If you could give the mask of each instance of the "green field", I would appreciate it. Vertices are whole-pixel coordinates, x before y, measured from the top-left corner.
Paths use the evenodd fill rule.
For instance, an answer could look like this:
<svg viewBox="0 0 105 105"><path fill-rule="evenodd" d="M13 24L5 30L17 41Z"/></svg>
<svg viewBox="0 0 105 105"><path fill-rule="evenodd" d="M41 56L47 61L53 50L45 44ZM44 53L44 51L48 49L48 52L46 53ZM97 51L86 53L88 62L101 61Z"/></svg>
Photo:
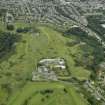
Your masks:
<svg viewBox="0 0 105 105"><path fill-rule="evenodd" d="M86 100L84 100L82 96L78 93L77 93L75 88L71 85L70 84L58 83L52 83L48 82L47 84L47 82L43 83L37 82L39 83L27 83L27 85L22 89L18 92L14 94L12 98L10 100L8 104L9 105L88 105ZM45 92L45 93L43 92L47 90L45 89L49 90L47 89L54 91L50 93L51 92ZM66 91L63 90L65 89Z"/></svg>
<svg viewBox="0 0 105 105"><path fill-rule="evenodd" d="M61 33L54 30L50 28L46 27L41 27L39 26L40 33L23 33L21 34L22 38L20 42L18 43L16 43L16 49L15 53L11 55L8 59L9 60L5 60L0 64L1 70L3 67L4 72L8 72L14 75L15 78L19 78L19 77L23 79L28 75L31 74L32 71L36 69L36 66L39 60L43 58L54 58L59 57L63 58L67 61L68 69L73 76L76 76L78 78L88 78L89 74L90 75L89 71L88 71L82 67L75 67L75 61L74 61L72 56L70 55L71 53L74 54L78 51L78 53L81 52L80 46L78 45L71 47L66 46L66 43L69 41L75 40L73 39L67 38L63 36L62 35ZM19 24L15 25L19 27L21 26L23 26ZM81 74L82 71L82 76ZM1 80L2 82L2 79Z"/></svg>
<svg viewBox="0 0 105 105"><path fill-rule="evenodd" d="M30 26L34 28L37 26L38 32L34 32L20 33L21 39L20 41L15 43L15 51L13 52L8 52L8 55L4 56L0 64L0 92L0 103L4 103L4 105L82 105L86 105L86 102L82 99L80 94L77 93L72 85L70 85L70 86L59 83L26 83L32 79L32 71L36 70L37 63L38 63L40 59L47 58L56 58L60 57L65 59L68 67L67 70L69 74L68 77L60 77L60 79L67 79L70 77L74 77L80 80L85 80L89 78L91 73L90 71L83 66L76 66L75 57L74 55L81 55L82 57L83 51L82 46L85 46L79 43L72 46L67 45L68 41L70 43L77 40L77 38L72 36L68 38L69 37L65 37L62 33L57 31L52 28L46 27L48 26L33 25L31 25ZM53 88L54 92L50 97L52 97L48 99L43 102L42 103L41 98L44 96L39 93L36 94L36 91L38 91L38 87L41 91L42 90L49 88ZM16 23L15 28L16 29L17 28L28 27L29 25L21 23ZM68 94L65 95L62 91L64 87L68 90ZM24 104L28 98L29 99L28 104ZM7 99L10 98L9 103L7 104ZM2 28L0 29L4 31ZM15 32L16 30L12 31ZM17 91L21 90L20 91L20 92Z"/></svg>

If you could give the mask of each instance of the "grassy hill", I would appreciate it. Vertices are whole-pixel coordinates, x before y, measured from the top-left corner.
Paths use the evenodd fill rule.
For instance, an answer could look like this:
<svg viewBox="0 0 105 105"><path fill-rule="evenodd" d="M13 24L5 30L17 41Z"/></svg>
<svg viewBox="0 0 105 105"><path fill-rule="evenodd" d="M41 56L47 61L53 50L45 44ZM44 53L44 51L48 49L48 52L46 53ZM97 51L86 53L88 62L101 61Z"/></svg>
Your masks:
<svg viewBox="0 0 105 105"><path fill-rule="evenodd" d="M60 83L51 83L47 82L43 83L37 82L39 83L33 83L29 82L25 87L18 92L14 94L12 98L10 100L8 104L9 105L88 105L86 100L84 100L82 96L77 93L75 88L71 85Z"/></svg>
<svg viewBox="0 0 105 105"><path fill-rule="evenodd" d="M46 27L39 27L41 26L37 27L39 29L39 33L22 33L20 34L22 38L20 42L15 43L16 46L15 53L11 55L8 59L5 60L0 63L0 69L3 70L4 73L7 72L11 74L10 79L15 79L16 81L21 82L18 80L23 80L30 76L28 75L30 74L31 76L32 71L36 69L36 66L39 60L43 58L54 58L59 57L64 58L67 62L69 72L74 76L75 76L78 78L88 78L89 74L90 75L89 71L88 71L82 67L76 67L75 64L74 57L73 59L72 55L78 53L78 54L82 54L81 44L76 44L73 46L67 46L67 42L71 42L75 40L77 40L76 39L72 37L70 38L64 37L62 34L62 33L56 31L50 28ZM20 24L15 25L18 27L24 27ZM2 78L4 79L4 80L8 78L6 77ZM12 77L13 75L13 78ZM2 82L2 79L1 80Z"/></svg>
<svg viewBox="0 0 105 105"><path fill-rule="evenodd" d="M79 57L83 57L86 50L84 52L84 49L89 49L89 54L91 54L93 50L91 47L86 44L84 44L77 40L77 37L72 35L69 38L64 36L62 33L55 30L46 26L34 25L30 25L35 31L36 27L38 31L34 32L19 33L19 37L20 35L22 39L14 44L15 48L15 52L11 53L13 54L9 54L13 51L9 52L7 56L4 56L3 60L0 63L0 87L1 85L0 91L2 91L0 94L0 99L3 101L4 105L83 105L87 105L83 98L80 94L76 92L74 86L70 85L69 86L62 83L35 83L29 82L32 78L32 71L36 70L37 63L38 63L40 59L47 58L55 58L60 57L65 59L67 64L67 70L69 74L70 75L66 76L60 77L60 79L67 79L70 77L74 77L80 80L85 80L89 78L91 73L91 71L84 66L77 66L76 63L76 59L79 59ZM53 89L54 92L50 94L50 97L48 96L45 97L46 93L43 97L43 94L39 92L48 89L48 88ZM15 28L16 29L18 28L29 27L29 24L20 23L16 23ZM91 58L94 56L90 55L89 56L87 60L90 64L91 62ZM65 87L68 92L67 95L63 90ZM6 103L8 98L10 98L9 102L8 104ZM12 32L14 33L17 31L15 30ZM87 63L88 62L84 63L87 64ZM21 90L20 91L20 92L17 91ZM49 98L48 100L46 99Z"/></svg>

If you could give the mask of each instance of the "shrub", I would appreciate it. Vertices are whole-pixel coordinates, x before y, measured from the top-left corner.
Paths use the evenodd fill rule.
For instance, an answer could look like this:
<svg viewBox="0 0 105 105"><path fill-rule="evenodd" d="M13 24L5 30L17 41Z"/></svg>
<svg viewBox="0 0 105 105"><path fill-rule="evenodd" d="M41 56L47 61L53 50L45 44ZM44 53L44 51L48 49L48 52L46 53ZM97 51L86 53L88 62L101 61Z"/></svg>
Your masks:
<svg viewBox="0 0 105 105"><path fill-rule="evenodd" d="M11 25L7 25L7 30L13 31L14 29L14 25L10 24Z"/></svg>
<svg viewBox="0 0 105 105"><path fill-rule="evenodd" d="M13 46L15 42L17 42L20 38L21 37L17 34L12 33L8 32L1 32L0 35L0 58L4 56L6 54L11 51L14 46Z"/></svg>

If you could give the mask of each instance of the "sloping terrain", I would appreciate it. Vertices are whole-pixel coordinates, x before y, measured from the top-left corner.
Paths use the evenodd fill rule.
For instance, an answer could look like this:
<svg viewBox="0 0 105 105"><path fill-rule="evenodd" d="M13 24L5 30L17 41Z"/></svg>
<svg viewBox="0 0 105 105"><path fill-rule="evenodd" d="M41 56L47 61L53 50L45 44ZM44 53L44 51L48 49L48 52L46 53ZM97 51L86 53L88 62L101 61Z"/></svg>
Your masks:
<svg viewBox="0 0 105 105"><path fill-rule="evenodd" d="M7 105L7 101L6 100L10 97L12 97L12 94L19 90L21 87L22 89L24 85L28 83L26 82L29 81L32 79L32 72L36 69L38 61L43 58L55 58L60 57L65 59L66 61L67 62L69 75L68 76L64 76L61 78L59 79L69 79L70 77L74 77L80 80L85 80L89 78L91 72L87 69L81 66L75 66L75 61L73 57L73 53L75 56L75 54L78 50L78 53L82 54L83 50L82 52L81 46L82 46L80 42L72 45L76 39L71 36L71 38L68 38L62 35L62 33L57 31L52 28L47 28L49 27L37 25L38 32L34 32L20 33L21 39L19 42L15 42L14 46L15 46L14 52L8 52L7 55L2 57L0 64L0 87L1 85L0 92L1 90L0 95L1 103L3 103ZM22 23L16 23L16 28L28 27L29 25ZM69 46L68 46L67 42L71 43L71 47ZM63 95L61 91L60 93L64 98L64 93ZM58 98L60 98L58 92ZM68 103L70 103L68 99L67 97ZM58 105L58 100L57 103L54 103ZM33 26L32 24L32 27L35 27L35 25ZM34 84L34 81L33 83L30 84ZM40 95L36 96L39 97L39 96ZM22 97L26 98L23 96L22 96ZM78 99L79 98L75 99L78 100ZM28 97L28 92L27 95ZM17 105L19 104L14 104Z"/></svg>
<svg viewBox="0 0 105 105"><path fill-rule="evenodd" d="M67 70L69 74L70 75L65 75L61 77L59 77L61 81L62 80L70 80L70 78L73 78L77 80L82 81L89 79L92 71L93 70L91 67L95 61L99 62L101 58L100 57L96 61L95 57L96 55L98 56L101 51L102 52L100 45L96 44L97 40L93 42L92 44L93 40L83 37L80 36L76 34L78 33L74 33L75 35L68 33L67 34L59 31L47 26L38 24L32 24L18 23L18 21L15 25L15 30L10 33L16 33L21 37L18 42L14 42L14 49L13 53L12 50L5 54L8 54L3 56L2 57L0 64L0 87L0 102L5 105L38 105L46 105L47 103L51 105L60 105L58 104L67 105L87 105L83 100L82 102L81 94L76 92L74 88L76 87L69 84L69 86L64 84L65 83L42 83L30 82L32 79L32 72L36 70L37 64L41 59L46 58L64 58L67 64ZM50 93L51 97L50 99L49 97L49 92L47 98L49 98L48 100L45 97L43 100L43 92L40 93L37 89L37 85L40 90L40 91L44 91L48 89L48 86L51 90L53 87L54 93ZM23 29L27 29L27 27L31 27L31 31L21 32L19 30L25 28ZM64 86L68 92L67 96L65 95L66 93ZM100 47L100 51L99 51L97 51L96 46L99 50ZM86 33L81 33L82 36ZM77 89L79 88L78 86ZM18 28L18 32L17 31Z"/></svg>
<svg viewBox="0 0 105 105"><path fill-rule="evenodd" d="M13 95L13 97L12 97L7 105L88 105L86 101L87 100L84 100L82 96L77 93L75 88L71 85L60 83L49 83L47 82L43 83L37 82L39 83L29 83L21 90Z"/></svg>
<svg viewBox="0 0 105 105"><path fill-rule="evenodd" d="M0 0L0 105L105 105L105 41L105 30L105 5L104 0ZM56 82L48 80L48 77L46 82L40 79L38 80L41 82L31 79L34 77L33 72L34 70L34 73L38 71L39 62L44 59L56 59L58 58L63 59L65 63L65 69L53 69L53 64L47 69L54 71L53 75L58 77ZM46 72L43 73L47 74Z"/></svg>

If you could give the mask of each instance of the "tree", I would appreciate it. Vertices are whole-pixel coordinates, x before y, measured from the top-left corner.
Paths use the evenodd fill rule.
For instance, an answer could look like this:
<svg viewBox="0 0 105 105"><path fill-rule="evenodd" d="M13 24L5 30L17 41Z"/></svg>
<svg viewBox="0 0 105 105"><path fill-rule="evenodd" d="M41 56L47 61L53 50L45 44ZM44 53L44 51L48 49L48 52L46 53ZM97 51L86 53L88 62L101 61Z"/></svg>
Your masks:
<svg viewBox="0 0 105 105"><path fill-rule="evenodd" d="M0 35L0 59L2 57L11 51L15 42L17 42L20 38L21 37L17 34L12 33L8 32L1 32Z"/></svg>
<svg viewBox="0 0 105 105"><path fill-rule="evenodd" d="M14 30L14 25L10 24L8 25L7 26L7 30L11 30L10 31Z"/></svg>

